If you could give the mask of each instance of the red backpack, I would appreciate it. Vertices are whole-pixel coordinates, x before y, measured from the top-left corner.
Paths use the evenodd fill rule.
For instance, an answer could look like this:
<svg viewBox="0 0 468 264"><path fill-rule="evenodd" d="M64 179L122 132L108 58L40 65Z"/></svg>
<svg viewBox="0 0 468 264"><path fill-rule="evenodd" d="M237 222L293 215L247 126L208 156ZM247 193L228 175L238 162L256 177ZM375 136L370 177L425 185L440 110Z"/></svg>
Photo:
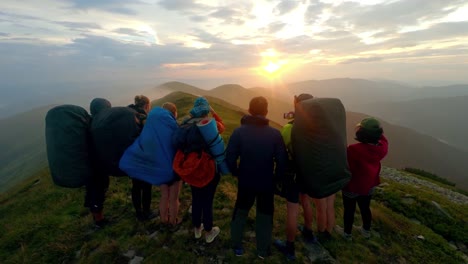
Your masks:
<svg viewBox="0 0 468 264"><path fill-rule="evenodd" d="M175 172L179 175L182 180L195 187L199 187L200 188L205 186L214 178L215 172L215 161L209 154L204 151L198 153L196 152L192 152L185 154L183 151L179 150L176 153L173 163L173 168Z"/></svg>
<svg viewBox="0 0 468 264"><path fill-rule="evenodd" d="M195 187L202 187L207 185L215 177L215 161L208 151L208 146L204 140L196 124L200 120L196 119L192 119L185 122L177 129L173 136L173 141L178 149L173 161L173 170L179 175L182 180Z"/></svg>

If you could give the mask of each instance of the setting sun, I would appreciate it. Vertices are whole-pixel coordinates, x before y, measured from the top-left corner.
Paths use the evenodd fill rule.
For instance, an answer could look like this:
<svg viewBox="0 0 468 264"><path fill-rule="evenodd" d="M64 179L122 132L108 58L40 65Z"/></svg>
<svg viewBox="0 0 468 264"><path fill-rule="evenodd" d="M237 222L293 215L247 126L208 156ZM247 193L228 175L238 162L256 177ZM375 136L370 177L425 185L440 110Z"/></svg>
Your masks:
<svg viewBox="0 0 468 264"><path fill-rule="evenodd" d="M270 61L267 65L263 67L264 70L271 74L272 73L273 73L279 70L280 69L280 65L279 65L275 63Z"/></svg>
<svg viewBox="0 0 468 264"><path fill-rule="evenodd" d="M280 54L274 49L268 49L260 53L262 60L261 65L258 69L260 70L260 74L263 75L270 77L278 77L283 70L284 70L287 63L285 60L281 60L280 58L281 54Z"/></svg>

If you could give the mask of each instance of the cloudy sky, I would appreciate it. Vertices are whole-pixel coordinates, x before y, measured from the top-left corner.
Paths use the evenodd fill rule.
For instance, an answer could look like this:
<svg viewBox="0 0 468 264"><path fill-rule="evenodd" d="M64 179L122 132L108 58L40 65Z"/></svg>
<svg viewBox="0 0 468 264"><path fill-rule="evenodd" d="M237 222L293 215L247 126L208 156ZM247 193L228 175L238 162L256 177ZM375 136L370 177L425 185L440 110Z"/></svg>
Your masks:
<svg viewBox="0 0 468 264"><path fill-rule="evenodd" d="M68 83L85 81L154 83L175 80L199 83L205 80L207 84L237 83L247 87L268 84L274 78L286 82L343 77L375 79L388 79L417 84L441 84L468 83L468 2L464 0L314 0L292 1L258 0L215 1L205 0L141 0L137 1L123 0L0 0L0 86L7 87L36 84L46 86L50 83Z"/></svg>

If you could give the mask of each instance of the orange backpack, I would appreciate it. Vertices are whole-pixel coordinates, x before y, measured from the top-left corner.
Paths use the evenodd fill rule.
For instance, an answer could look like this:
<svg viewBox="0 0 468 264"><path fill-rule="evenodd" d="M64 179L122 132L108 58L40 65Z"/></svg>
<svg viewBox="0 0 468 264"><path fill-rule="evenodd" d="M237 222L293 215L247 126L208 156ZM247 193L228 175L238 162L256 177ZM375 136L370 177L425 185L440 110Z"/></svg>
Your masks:
<svg viewBox="0 0 468 264"><path fill-rule="evenodd" d="M192 186L200 188L205 186L214 178L215 172L215 161L206 151L185 153L181 150L178 150L174 158L173 165L174 170L181 178L183 180Z"/></svg>

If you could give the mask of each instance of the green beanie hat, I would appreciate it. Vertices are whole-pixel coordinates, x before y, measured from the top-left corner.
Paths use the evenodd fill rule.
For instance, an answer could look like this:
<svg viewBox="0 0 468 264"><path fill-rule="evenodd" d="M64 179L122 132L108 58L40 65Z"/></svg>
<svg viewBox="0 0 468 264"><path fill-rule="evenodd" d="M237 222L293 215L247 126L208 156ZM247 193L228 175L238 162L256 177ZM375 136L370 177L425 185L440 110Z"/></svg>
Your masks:
<svg viewBox="0 0 468 264"><path fill-rule="evenodd" d="M382 132L382 130L380 122L376 119L372 117L369 117L364 119L359 123L356 125L361 128L370 134L374 134L374 135L383 133Z"/></svg>

